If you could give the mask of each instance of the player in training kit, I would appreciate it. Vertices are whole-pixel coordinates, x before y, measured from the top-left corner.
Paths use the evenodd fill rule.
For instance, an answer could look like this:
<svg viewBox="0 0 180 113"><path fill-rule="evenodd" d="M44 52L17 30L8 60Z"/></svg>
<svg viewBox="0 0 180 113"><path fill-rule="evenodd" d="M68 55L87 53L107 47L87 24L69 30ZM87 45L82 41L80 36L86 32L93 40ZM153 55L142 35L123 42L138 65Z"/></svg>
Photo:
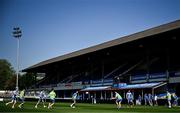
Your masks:
<svg viewBox="0 0 180 113"><path fill-rule="evenodd" d="M36 105L35 104L35 108L37 108L38 104L42 101L44 108L46 107L44 103L44 100L46 96L44 91L42 90L39 95L39 99Z"/></svg>
<svg viewBox="0 0 180 113"><path fill-rule="evenodd" d="M49 97L51 102L49 102L48 109L52 108L53 104L54 106L56 94L54 91L54 89L52 89L50 93L48 94L48 98Z"/></svg>
<svg viewBox="0 0 180 113"><path fill-rule="evenodd" d="M138 97L138 101L139 103L137 104L142 105L142 96L140 94Z"/></svg>
<svg viewBox="0 0 180 113"><path fill-rule="evenodd" d="M154 106L158 106L158 100L157 102L158 98L156 94L155 93L154 100Z"/></svg>
<svg viewBox="0 0 180 113"><path fill-rule="evenodd" d="M167 90L167 95L168 107L171 108L171 95Z"/></svg>
<svg viewBox="0 0 180 113"><path fill-rule="evenodd" d="M12 94L12 100L10 102L6 103L6 106L10 104L14 104L12 106L13 109L15 105L17 100L18 93L18 89L17 89L13 91Z"/></svg>
<svg viewBox="0 0 180 113"><path fill-rule="evenodd" d="M174 99L173 106L178 106L178 95L177 97L176 93L173 93L172 95Z"/></svg>
<svg viewBox="0 0 180 113"><path fill-rule="evenodd" d="M122 108L121 107L122 98L120 94L116 92L115 93L115 97L112 99L116 99L117 110L118 109Z"/></svg>
<svg viewBox="0 0 180 113"><path fill-rule="evenodd" d="M25 91L24 89L20 92L19 97L19 98L21 102L21 105L20 103L18 107L21 108L22 108L23 103L24 105L24 101L25 97L24 99Z"/></svg>
<svg viewBox="0 0 180 113"><path fill-rule="evenodd" d="M153 97L151 93L149 93L148 96L148 101L150 106L153 106L153 101L152 103Z"/></svg>
<svg viewBox="0 0 180 113"><path fill-rule="evenodd" d="M145 93L144 96L144 101L145 105L147 105L148 99L149 99L147 93Z"/></svg>
<svg viewBox="0 0 180 113"><path fill-rule="evenodd" d="M72 96L73 103L69 106L72 108L75 108L76 101L78 93L78 91L76 91Z"/></svg>
<svg viewBox="0 0 180 113"><path fill-rule="evenodd" d="M128 101L128 106L132 107L134 104L133 100L133 96L131 92L130 93L130 89L126 94L126 98Z"/></svg>

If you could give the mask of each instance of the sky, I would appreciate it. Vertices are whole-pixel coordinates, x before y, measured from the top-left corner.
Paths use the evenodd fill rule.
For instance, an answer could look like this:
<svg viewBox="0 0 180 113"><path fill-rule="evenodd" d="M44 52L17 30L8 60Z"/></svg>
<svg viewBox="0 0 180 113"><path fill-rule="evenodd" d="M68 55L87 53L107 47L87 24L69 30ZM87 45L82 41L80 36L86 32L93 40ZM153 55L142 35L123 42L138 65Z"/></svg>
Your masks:
<svg viewBox="0 0 180 113"><path fill-rule="evenodd" d="M35 64L45 60L69 53L105 42L151 28L160 25L174 21L180 19L180 0L0 0L0 59L7 59L12 65L16 70L16 56L17 40L12 36L13 28L19 26L22 30L22 36L20 39L20 58L19 62L20 66L20 69L24 69Z"/></svg>

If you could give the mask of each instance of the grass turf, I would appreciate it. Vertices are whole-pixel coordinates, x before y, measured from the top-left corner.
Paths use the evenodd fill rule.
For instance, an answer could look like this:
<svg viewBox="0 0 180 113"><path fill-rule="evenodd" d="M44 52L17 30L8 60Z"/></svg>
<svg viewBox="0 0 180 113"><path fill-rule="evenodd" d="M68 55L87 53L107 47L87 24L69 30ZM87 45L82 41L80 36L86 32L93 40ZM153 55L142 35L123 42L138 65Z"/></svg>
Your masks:
<svg viewBox="0 0 180 113"><path fill-rule="evenodd" d="M23 107L22 109L18 108L16 103L16 108L12 109L11 106L11 105L6 106L4 102L0 102L0 112L34 112L50 112L67 113L112 113L125 112L123 113L132 112L137 113L141 112L142 113L147 112L145 113L158 112L164 112L168 113L173 112L180 112L180 107L174 107L170 109L164 106L152 106L154 107L148 106L134 106L133 108L129 108L125 105L123 105L121 109L117 110L115 104L95 104L81 103L77 103L75 109L69 107L70 103L58 103L60 102L55 103L54 108L51 109L43 108L43 106L41 102L36 110L34 107L36 103L34 102L26 102ZM48 104L47 102L46 105Z"/></svg>

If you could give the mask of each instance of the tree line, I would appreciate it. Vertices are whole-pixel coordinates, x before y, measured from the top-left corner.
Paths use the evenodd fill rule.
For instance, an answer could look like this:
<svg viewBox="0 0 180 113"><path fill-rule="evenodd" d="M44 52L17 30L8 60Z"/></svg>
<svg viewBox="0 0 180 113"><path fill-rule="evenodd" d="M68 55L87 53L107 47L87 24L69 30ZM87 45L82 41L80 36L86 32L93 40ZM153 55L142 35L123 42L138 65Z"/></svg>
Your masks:
<svg viewBox="0 0 180 113"><path fill-rule="evenodd" d="M16 85L16 73L11 64L5 59L0 59L0 90L11 90L15 89ZM34 83L35 85L36 80L35 82L36 78L35 80L36 75L33 73L25 73L23 74L19 74L19 88L22 89L27 89L33 85Z"/></svg>

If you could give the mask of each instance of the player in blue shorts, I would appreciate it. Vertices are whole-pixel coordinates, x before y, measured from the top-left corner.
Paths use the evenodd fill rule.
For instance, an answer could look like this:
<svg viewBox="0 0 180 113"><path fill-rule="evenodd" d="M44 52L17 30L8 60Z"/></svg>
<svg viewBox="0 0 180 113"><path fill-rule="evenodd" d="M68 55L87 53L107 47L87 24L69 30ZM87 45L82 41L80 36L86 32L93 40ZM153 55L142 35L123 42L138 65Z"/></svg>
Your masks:
<svg viewBox="0 0 180 113"><path fill-rule="evenodd" d="M44 100L46 96L44 91L42 90L39 94L39 99L36 105L35 104L35 108L37 108L38 104L42 101L44 108L46 107L44 103Z"/></svg>
<svg viewBox="0 0 180 113"><path fill-rule="evenodd" d="M24 99L25 94L25 90L24 89L20 92L19 97L20 102L21 100L21 105L20 103L18 107L21 108L22 108L22 106L24 103L25 97Z"/></svg>
<svg viewBox="0 0 180 113"><path fill-rule="evenodd" d="M151 93L149 93L148 96L148 101L150 106L153 106L153 101L152 103L153 97Z"/></svg>
<svg viewBox="0 0 180 113"><path fill-rule="evenodd" d="M130 106L131 108L134 104L133 100L133 96L130 90L126 93L126 98L128 101L128 108Z"/></svg>
<svg viewBox="0 0 180 113"><path fill-rule="evenodd" d="M119 93L115 92L115 97L111 99L116 99L116 102L115 100L117 107L117 109L120 109L121 107L122 97Z"/></svg>
<svg viewBox="0 0 180 113"><path fill-rule="evenodd" d="M12 92L12 99L11 97L12 100L10 102L6 103L6 106L13 103L12 107L13 109L15 105L17 100L18 93L18 89L16 88L17 89Z"/></svg>
<svg viewBox="0 0 180 113"><path fill-rule="evenodd" d="M75 108L76 101L78 93L78 91L76 91L72 96L73 103L69 106L72 108Z"/></svg>
<svg viewBox="0 0 180 113"><path fill-rule="evenodd" d="M147 105L148 99L149 99L147 93L145 93L144 96L144 105Z"/></svg>
<svg viewBox="0 0 180 113"><path fill-rule="evenodd" d="M172 96L170 92L168 91L167 90L167 95L166 93L168 103L168 107L171 108L171 98L172 100L171 96Z"/></svg>
<svg viewBox="0 0 180 113"><path fill-rule="evenodd" d="M49 97L51 102L49 102L48 109L52 108L53 104L54 106L55 101L56 93L55 94L53 87L51 91L48 95L48 97Z"/></svg>
<svg viewBox="0 0 180 113"><path fill-rule="evenodd" d="M178 106L178 95L177 97L176 93L173 93L172 95L174 99L173 106Z"/></svg>

